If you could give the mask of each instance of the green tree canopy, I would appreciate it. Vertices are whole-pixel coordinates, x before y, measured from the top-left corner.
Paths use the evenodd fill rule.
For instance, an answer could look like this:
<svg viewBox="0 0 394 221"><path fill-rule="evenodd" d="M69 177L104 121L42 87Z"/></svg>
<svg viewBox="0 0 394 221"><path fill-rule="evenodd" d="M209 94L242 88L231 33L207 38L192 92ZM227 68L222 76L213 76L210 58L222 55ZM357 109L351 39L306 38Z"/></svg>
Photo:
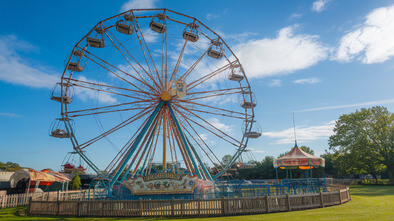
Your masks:
<svg viewBox="0 0 394 221"><path fill-rule="evenodd" d="M222 162L225 166L226 165L230 162L232 156L230 155L225 155L224 157L223 155Z"/></svg>
<svg viewBox="0 0 394 221"><path fill-rule="evenodd" d="M69 185L69 189L73 190L77 190L80 189L81 185L81 181L79 176L77 175L75 175Z"/></svg>
<svg viewBox="0 0 394 221"><path fill-rule="evenodd" d="M334 158L335 164L340 165L342 172L347 173L366 174L370 174L376 179L378 174L382 172L383 169L387 168L388 174L392 183L394 180L393 174L394 164L394 114L389 112L386 108L377 106L368 109L364 108L351 114L342 115L337 121L334 130L334 134L329 139L330 149L334 151L335 156Z"/></svg>

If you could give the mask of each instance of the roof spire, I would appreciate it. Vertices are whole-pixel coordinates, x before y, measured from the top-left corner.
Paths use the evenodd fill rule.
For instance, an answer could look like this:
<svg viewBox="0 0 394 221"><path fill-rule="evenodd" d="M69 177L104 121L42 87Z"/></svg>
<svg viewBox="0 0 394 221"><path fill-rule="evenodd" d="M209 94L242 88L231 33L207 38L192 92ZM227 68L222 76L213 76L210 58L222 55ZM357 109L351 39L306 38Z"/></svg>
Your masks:
<svg viewBox="0 0 394 221"><path fill-rule="evenodd" d="M296 132L295 122L294 111L293 113L293 123L294 131L295 145L294 147L298 147L297 143Z"/></svg>

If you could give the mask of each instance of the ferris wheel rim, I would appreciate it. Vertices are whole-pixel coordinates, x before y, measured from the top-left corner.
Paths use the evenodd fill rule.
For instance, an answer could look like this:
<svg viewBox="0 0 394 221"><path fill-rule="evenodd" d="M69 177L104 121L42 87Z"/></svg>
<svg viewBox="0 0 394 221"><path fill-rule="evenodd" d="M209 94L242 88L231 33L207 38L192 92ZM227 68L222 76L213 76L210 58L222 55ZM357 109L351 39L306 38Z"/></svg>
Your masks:
<svg viewBox="0 0 394 221"><path fill-rule="evenodd" d="M70 84L72 73L68 79L65 75L67 72L67 67L71 60L72 55L74 51L84 49L79 46L79 44L89 37L90 34L100 25L104 22L121 16L129 13L134 14L134 12L147 11L159 11L176 13L176 14L193 19L194 22L197 22L209 30L218 37L230 52L232 56L234 56L235 60L234 62L238 65L242 71L241 72L244 76L245 81L248 86L244 87L240 84L240 88L245 88L246 90L251 92L251 88L249 82L241 64L239 60L236 56L231 50L231 49L221 37L200 21L198 19L167 9L132 9L109 18L101 21L93 28L75 45L71 54L69 58L65 69L62 75L61 80L62 87L64 81ZM61 106L61 114L67 118L71 118L67 109L70 104L62 103ZM246 148L249 137L244 137L243 135L239 148ZM254 107L250 108L251 113L249 116L245 113L246 117L244 119L253 121L254 117ZM230 166L234 163L230 163L226 167ZM150 110L152 110L152 106L150 106ZM174 106L180 107L176 105ZM110 85L105 85L108 86ZM150 94L153 95L155 94Z"/></svg>

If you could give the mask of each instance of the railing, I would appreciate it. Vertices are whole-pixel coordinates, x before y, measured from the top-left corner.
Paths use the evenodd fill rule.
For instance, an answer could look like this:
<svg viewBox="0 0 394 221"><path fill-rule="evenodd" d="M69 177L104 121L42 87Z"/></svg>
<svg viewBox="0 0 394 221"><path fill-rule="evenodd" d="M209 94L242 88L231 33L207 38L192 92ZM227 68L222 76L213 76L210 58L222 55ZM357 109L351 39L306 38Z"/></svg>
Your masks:
<svg viewBox="0 0 394 221"><path fill-rule="evenodd" d="M88 195L88 190L77 190L75 191L56 191L52 192L32 193L16 194L8 195L4 195L0 196L0 208L15 207L20 206L24 206L28 205L30 197L34 200L48 201L65 200L78 200L87 199Z"/></svg>
<svg viewBox="0 0 394 221"><path fill-rule="evenodd" d="M238 198L200 199L185 200L183 199L159 200L141 200L127 201L87 200L67 200L45 201L32 199L29 203L29 207L28 211L30 215L84 216L90 217L93 216L131 216L139 217L144 216L219 216L249 214L254 214L289 211L316 208L341 204L350 200L349 187L342 188L328 192L300 195L291 195L273 196Z"/></svg>

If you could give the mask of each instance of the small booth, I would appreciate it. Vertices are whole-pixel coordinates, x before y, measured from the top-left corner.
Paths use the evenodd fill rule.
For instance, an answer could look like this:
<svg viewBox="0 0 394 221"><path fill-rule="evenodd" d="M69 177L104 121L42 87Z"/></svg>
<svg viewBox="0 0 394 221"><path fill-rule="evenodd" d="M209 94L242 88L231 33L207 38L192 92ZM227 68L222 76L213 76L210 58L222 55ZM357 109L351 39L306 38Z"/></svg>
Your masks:
<svg viewBox="0 0 394 221"><path fill-rule="evenodd" d="M273 164L276 171L276 176L278 184L282 184L288 187L288 191L290 194L307 193L313 192L326 191L325 173L324 172L325 162L324 158L314 156L305 152L297 146L297 142L290 152L287 153L283 156L274 160ZM294 179L292 175L292 171L299 170L306 174L304 178L300 178ZM278 168L286 171L286 178L280 181L278 175ZM320 167L322 169L323 179L318 178L318 170ZM315 169L315 179L313 176L313 169Z"/></svg>
<svg viewBox="0 0 394 221"><path fill-rule="evenodd" d="M18 193L24 193L27 191L30 193L42 191L41 189L47 186L51 185L55 182L59 182L66 183L71 180L65 176L53 171L46 170L40 171L35 170L31 169L22 169L17 171L12 175L10 179L11 187L16 189Z"/></svg>

